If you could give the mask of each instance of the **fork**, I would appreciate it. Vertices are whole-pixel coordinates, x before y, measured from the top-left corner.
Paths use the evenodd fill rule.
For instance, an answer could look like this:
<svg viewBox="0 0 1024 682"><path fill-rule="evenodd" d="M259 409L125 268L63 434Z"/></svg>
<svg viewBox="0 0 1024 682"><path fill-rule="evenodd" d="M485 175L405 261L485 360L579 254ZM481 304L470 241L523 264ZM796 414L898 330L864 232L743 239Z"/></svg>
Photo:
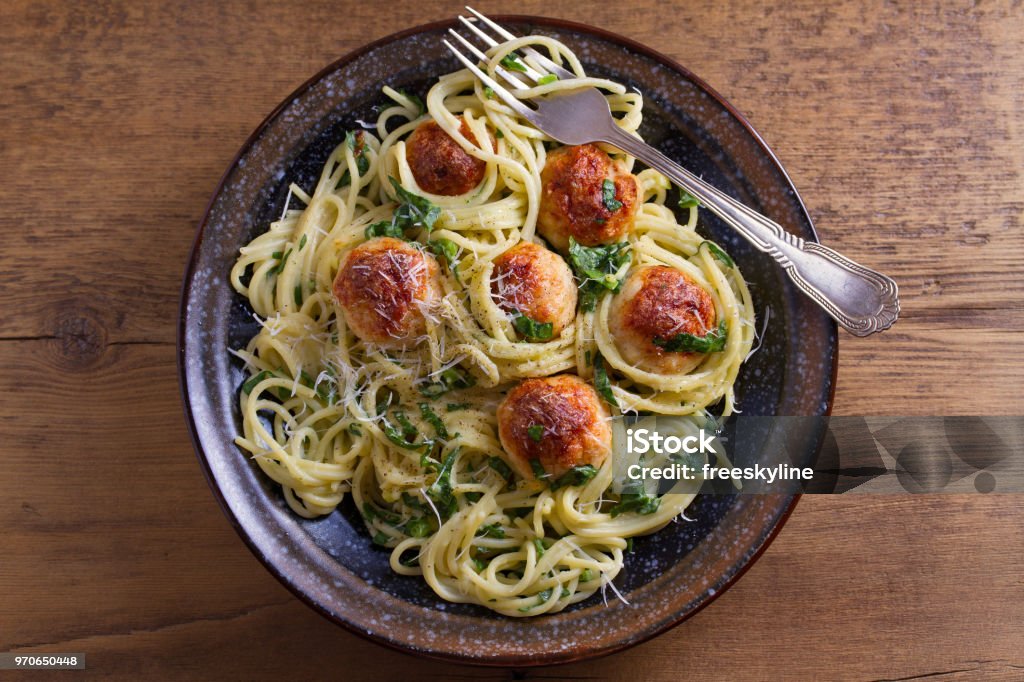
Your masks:
<svg viewBox="0 0 1024 682"><path fill-rule="evenodd" d="M596 88L587 86L530 100L520 99L480 68L448 40L442 40L449 50L478 78L519 115L552 139L567 145L601 142L612 145L664 174L747 239L754 247L768 254L784 269L796 286L818 304L843 327L855 336L865 336L889 328L899 316L898 285L891 278L863 266L833 250L815 242L808 242L784 230L780 225L722 192L616 125L605 96ZM515 75L502 66L495 66L495 74L518 92L532 87L524 78L536 84L552 74L562 83L578 76L529 46L521 50L526 58L518 58ZM468 6L476 21L459 15L459 20L490 49L517 36ZM486 62L489 56L453 28L448 31L473 56ZM499 41L483 30L480 23L504 40Z"/></svg>

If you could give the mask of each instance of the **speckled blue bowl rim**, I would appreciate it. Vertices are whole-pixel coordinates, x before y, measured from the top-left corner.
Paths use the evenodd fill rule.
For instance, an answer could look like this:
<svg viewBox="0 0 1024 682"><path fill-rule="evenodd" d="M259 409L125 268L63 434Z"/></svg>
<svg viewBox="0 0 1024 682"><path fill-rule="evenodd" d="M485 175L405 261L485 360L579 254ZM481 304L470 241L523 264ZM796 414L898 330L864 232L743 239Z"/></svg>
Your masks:
<svg viewBox="0 0 1024 682"><path fill-rule="evenodd" d="M646 631L633 633L632 637L582 651L567 649L488 658L473 657L453 648L413 648L380 633L362 629L331 612L284 576L275 563L264 554L245 530L219 486L203 448L193 410L186 370L187 307L198 260L198 249L208 225L213 208L235 168L271 123L298 98L320 81L346 64L381 46L419 34L455 26L455 20L442 20L407 29L381 38L365 45L332 62L300 86L268 114L247 139L223 174L207 205L197 230L182 284L179 315L177 364L184 411L194 449L208 483L224 513L245 544L263 565L294 595L332 622L366 639L404 653L441 660L488 666L524 667L566 663L608 655L647 641L680 624L706 607L743 576L775 539L799 501L800 495L793 495L759 545L753 548L731 577L690 608ZM508 24L527 24L590 35L602 41L614 44L659 63L688 80L713 99L741 125L782 177L802 213L814 241L818 241L816 230L800 195L777 157L743 115L704 81L673 60L638 42L600 28L560 19L523 15L501 15L493 17L498 22ZM834 397L838 366L837 327L831 323L831 363L829 383L823 414L830 414Z"/></svg>

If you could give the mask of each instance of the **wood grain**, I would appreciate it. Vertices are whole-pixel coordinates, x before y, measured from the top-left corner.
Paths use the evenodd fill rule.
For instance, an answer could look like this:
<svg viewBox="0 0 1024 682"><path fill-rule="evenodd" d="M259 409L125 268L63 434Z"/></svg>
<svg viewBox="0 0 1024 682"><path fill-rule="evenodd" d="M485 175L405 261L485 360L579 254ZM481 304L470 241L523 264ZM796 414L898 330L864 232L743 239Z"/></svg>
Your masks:
<svg viewBox="0 0 1024 682"><path fill-rule="evenodd" d="M268 111L311 74L342 53L401 28L450 16L456 5L424 0L380 10L370 3L7 2L0 4L0 80L4 113L0 136L2 254L0 336L0 418L5 475L0 478L0 516L7 542L0 566L0 651L86 651L90 677L239 678L338 676L355 679L464 678L739 679L1023 679L1024 626L1024 500L1020 496L881 498L804 498L776 543L738 584L697 617L652 642L603 660L530 671L488 670L422 661L372 645L333 626L291 597L251 556L219 512L192 454L179 403L174 348L179 286L195 226L218 179L241 143ZM707 80L745 114L779 154L827 243L898 279L905 313L894 330L866 339L842 338L835 414L1022 414L1024 303L1024 89L1023 12L1019 2L796 2L773 8L752 2L623 3L581 2L556 8L538 0L522 0L513 7L484 0L481 11L555 15L617 31L671 56Z"/></svg>

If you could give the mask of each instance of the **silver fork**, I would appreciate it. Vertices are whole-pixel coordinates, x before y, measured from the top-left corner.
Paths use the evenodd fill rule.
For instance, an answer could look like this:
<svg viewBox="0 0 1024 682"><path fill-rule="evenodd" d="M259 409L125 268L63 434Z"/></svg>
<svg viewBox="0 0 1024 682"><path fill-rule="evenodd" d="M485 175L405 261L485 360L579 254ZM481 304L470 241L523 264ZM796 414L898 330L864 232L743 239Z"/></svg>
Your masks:
<svg viewBox="0 0 1024 682"><path fill-rule="evenodd" d="M899 316L898 286L894 280L859 264L831 249L788 233L778 224L722 192L677 164L659 151L626 132L614 122L606 97L598 90L590 86L527 101L518 98L486 73L449 41L444 39L445 44L464 65L520 116L558 142L569 145L602 142L610 144L663 173L741 234L758 249L772 256L785 270L796 286L822 307L842 326L856 336L864 336L889 328ZM543 77L552 73L561 81L577 78L575 74L563 68L533 48L523 49L515 74L499 65L494 72L516 90L524 90ZM517 37L472 8L466 8L476 16L477 22L460 15L459 20L490 48ZM455 30L450 28L450 33L479 60L488 60L487 55ZM503 40L499 42L477 24L486 25Z"/></svg>

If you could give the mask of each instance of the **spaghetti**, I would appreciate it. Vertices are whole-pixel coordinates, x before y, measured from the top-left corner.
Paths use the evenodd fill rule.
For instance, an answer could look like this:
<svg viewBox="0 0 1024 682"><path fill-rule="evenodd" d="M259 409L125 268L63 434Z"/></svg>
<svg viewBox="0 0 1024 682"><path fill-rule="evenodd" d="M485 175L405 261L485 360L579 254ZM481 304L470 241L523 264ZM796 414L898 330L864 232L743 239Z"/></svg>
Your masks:
<svg viewBox="0 0 1024 682"><path fill-rule="evenodd" d="M684 222L666 204L670 183L654 169L637 173L638 209L628 238L628 257L609 275L620 279L640 266L659 265L679 270L709 293L727 338L721 351L707 353L695 369L679 376L640 371L625 360L609 330L610 293L601 291L589 306L582 301L573 321L548 340L522 339L513 316L496 301L492 287L495 259L521 241L534 241L542 190L541 174L552 141L518 117L464 70L439 77L422 106L416 97L385 87L382 92L393 103L380 111L375 132L352 133L332 152L311 194L292 184L285 212L242 250L230 276L233 285L249 302L262 327L244 349L235 351L250 371L239 395L243 429L236 441L281 488L291 509L307 519L329 514L350 494L376 544L391 550L391 567L400 574L421 576L444 600L475 603L513 617L556 612L607 587L620 571L629 537L656 531L684 512L694 493L669 495L632 508L611 490L615 456L585 477L553 484L515 475L498 435L496 411L504 390L520 379L571 373L596 384L616 414L701 415L718 402L726 415L734 410L733 383L754 339L752 300L739 272L722 250L696 234L697 206L683 208ZM395 348L363 341L348 327L332 286L345 256L378 231L396 231L414 247L437 253L440 294L424 313L425 331L412 343ZM430 119L485 168L480 183L469 192L454 196L428 194L418 186L406 152L409 134ZM547 37L531 36L501 46L489 56L489 72L513 51L526 45L544 49L587 83L603 89L620 126L635 135L642 117L642 97L614 82L586 77L579 60L563 45ZM523 92L526 97L556 92L568 84L556 81ZM634 160L609 147L604 150L632 171Z"/></svg>

